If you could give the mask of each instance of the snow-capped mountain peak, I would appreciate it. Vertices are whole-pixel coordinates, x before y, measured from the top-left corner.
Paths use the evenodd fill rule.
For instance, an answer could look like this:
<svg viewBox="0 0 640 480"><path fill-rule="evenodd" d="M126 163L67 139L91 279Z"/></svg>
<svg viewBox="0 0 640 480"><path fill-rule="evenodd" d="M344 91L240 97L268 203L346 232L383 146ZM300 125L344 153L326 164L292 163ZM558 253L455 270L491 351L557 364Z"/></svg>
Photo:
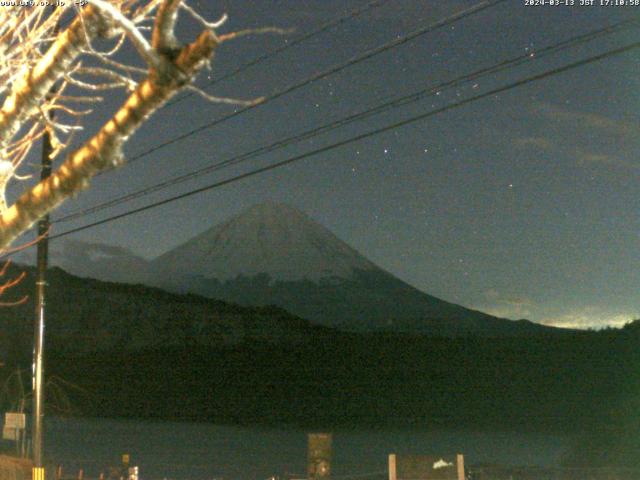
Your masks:
<svg viewBox="0 0 640 480"><path fill-rule="evenodd" d="M298 210L285 204L270 202L256 205L222 223L211 228L153 261L154 270L171 274L186 272L190 275L223 280L266 273L274 280L292 281L305 279L314 281L329 277L350 278L355 271L376 269L375 265L338 238L327 229Z"/></svg>

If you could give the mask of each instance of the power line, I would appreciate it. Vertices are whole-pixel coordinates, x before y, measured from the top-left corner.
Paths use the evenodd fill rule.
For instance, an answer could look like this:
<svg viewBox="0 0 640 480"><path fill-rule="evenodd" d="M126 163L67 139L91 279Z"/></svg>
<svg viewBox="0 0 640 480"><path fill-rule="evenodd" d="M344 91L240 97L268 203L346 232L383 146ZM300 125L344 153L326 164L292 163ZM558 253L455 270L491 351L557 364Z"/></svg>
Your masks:
<svg viewBox="0 0 640 480"><path fill-rule="evenodd" d="M266 97L259 103L245 107L194 129L188 132L161 143L142 152L132 157L127 163L129 165L154 152L192 136L200 132L213 127L253 109L265 104L331 75L389 50L400 46L418 37L434 31L486 10L506 1L507 0L483 0L473 6L458 12L427 26L416 30L404 36L399 37L382 45L369 50L344 62L284 88Z"/></svg>
<svg viewBox="0 0 640 480"><path fill-rule="evenodd" d="M267 166L263 167L178 195L101 220L54 235L50 236L50 239L58 238L110 222L194 195L272 170L328 151L420 121L430 117L512 89L525 85L599 61L640 48L640 41L596 55L519 80L509 84L450 104L371 131L313 150Z"/></svg>
<svg viewBox="0 0 640 480"><path fill-rule="evenodd" d="M173 178L160 183L114 199L98 205L59 218L56 222L64 222L90 214L146 195L228 166L237 164L259 155L273 151L351 123L385 111L419 101L427 95L453 87L465 82L478 79L485 75L498 72L530 60L542 58L550 54L555 53L610 33L614 33L631 25L638 26L636 21L626 20L610 26L583 34L537 51L535 54L526 54L503 61L498 64L419 91L393 100L383 104L332 122L260 148Z"/></svg>
<svg viewBox="0 0 640 480"><path fill-rule="evenodd" d="M540 59L567 49L619 31L630 26L638 27L638 22L633 20L627 20L579 35L539 50L534 53L526 53L503 61L499 63L456 78L389 101L382 104L348 116L259 148L233 157L224 161L212 164L125 195L120 196L103 203L71 213L58 219L53 223L58 223L72 220L130 201L229 166L238 164L260 155L284 148L294 143L311 138L343 126L386 111L420 101L426 96L455 87L466 82L477 80L487 75L497 73L520 65L526 62Z"/></svg>
<svg viewBox="0 0 640 480"><path fill-rule="evenodd" d="M389 0L374 0L360 8L352 11L346 15L329 21L312 31L302 35L287 43L244 64L232 71L224 75L209 82L204 88L208 88L225 80L233 77L241 73L249 68L259 64L297 45L323 33L338 25L380 6ZM182 96L167 103L164 107L169 107L195 95L193 91Z"/></svg>

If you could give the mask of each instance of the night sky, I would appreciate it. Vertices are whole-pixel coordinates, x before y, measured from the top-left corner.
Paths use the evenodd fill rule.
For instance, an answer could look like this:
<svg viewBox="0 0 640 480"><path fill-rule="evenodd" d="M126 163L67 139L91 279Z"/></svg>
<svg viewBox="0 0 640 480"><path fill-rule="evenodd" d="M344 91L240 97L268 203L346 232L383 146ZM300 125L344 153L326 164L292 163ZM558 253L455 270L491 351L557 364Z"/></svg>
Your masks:
<svg viewBox="0 0 640 480"><path fill-rule="evenodd" d="M505 92L275 170L53 241L52 262L69 239L119 246L151 259L256 202L283 201L304 211L377 264L425 292L459 304L509 318L525 318L554 325L585 327L619 326L640 316L640 188L639 50L635 50ZM113 208L54 226L55 234L335 142L593 55L640 40L638 30L631 28L538 60L535 52L563 40L628 18L640 18L640 7L526 6L524 0L512 0L399 46L151 154L95 180L89 190L54 213L53 219L212 163L218 162L386 101L481 69L519 55L531 55L527 64L428 96L420 101ZM391 0L207 89L210 94L248 99L264 96L473 5L475 1ZM230 20L221 31L266 26L296 28L291 34L255 36L223 44L217 52L212 71L203 73L197 83L202 86L245 63L369 2L365 0L231 0L191 2L209 20L228 12ZM125 147L129 157L227 114L239 107L208 103L195 95L159 111ZM86 125L88 134L116 107L117 94ZM192 39L198 26L186 20L180 25L182 41Z"/></svg>

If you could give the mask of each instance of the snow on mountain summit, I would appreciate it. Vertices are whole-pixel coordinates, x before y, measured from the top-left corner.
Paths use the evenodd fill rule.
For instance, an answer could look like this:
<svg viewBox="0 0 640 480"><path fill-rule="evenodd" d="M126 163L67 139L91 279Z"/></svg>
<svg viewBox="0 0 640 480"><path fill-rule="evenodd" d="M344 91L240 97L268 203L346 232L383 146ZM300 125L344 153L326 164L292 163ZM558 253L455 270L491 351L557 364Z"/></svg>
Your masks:
<svg viewBox="0 0 640 480"><path fill-rule="evenodd" d="M153 260L154 270L169 275L179 275L186 272L190 275L223 280L233 279L241 275L250 276L266 273L274 280L316 280L329 277L350 278L356 270L374 270L376 266L325 228L300 211L288 205L270 202L256 205L222 223L211 228L183 244Z"/></svg>

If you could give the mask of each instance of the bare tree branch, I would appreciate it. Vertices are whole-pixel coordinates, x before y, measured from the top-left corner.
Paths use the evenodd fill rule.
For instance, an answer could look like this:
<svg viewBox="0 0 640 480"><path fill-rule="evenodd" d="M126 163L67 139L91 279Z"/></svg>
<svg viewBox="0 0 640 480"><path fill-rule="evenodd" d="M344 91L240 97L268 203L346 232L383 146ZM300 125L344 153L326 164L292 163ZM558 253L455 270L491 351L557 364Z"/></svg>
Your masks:
<svg viewBox="0 0 640 480"><path fill-rule="evenodd" d="M90 179L99 171L108 169L123 162L121 148L123 144L149 116L180 89L187 84L209 59L218 43L214 34L209 31L204 31L197 40L181 49L174 61L164 55L161 70L152 69L147 77L136 89L112 118L92 139L69 156L55 173L23 195L8 209L0 217L0 248L6 247L18 236L32 225L37 219L57 206L65 199L87 187ZM167 30L156 30L168 35ZM173 3L169 1L162 5ZM161 41L164 45L167 39Z"/></svg>
<svg viewBox="0 0 640 480"><path fill-rule="evenodd" d="M26 231L42 216L89 185L92 177L124 162L122 147L147 118L182 88L191 88L211 101L252 106L262 100L243 101L210 95L190 85L197 73L209 63L217 46L224 41L247 34L285 31L273 28L234 32L217 37L215 30L227 19L226 14L218 22L210 22L181 0L93 0L85 7L77 10L69 26L59 33L53 28L62 14L61 10L31 9L0 9L0 95L7 95L0 111L0 251L7 249L17 237ZM20 178L16 171L34 144L45 132L50 134L54 144L52 158L60 152L69 152L60 166L51 176L25 191L11 206L4 199L7 182ZM131 93L122 105L104 125L83 145L71 147L74 133L81 128L80 117L89 114L93 109L80 110L69 105L76 103L95 103L103 100L94 92L111 88L122 88ZM174 30L179 15L183 10L204 27L196 40L184 47L179 44ZM124 64L115 55L126 41L132 44L148 68ZM110 50L101 51L91 45L96 37L116 39ZM148 20L153 20L153 27L143 26ZM60 114L53 120L50 115L54 110Z"/></svg>
<svg viewBox="0 0 640 480"><path fill-rule="evenodd" d="M57 80L64 75L86 44L86 38L82 22L77 18L64 32L60 33L55 41L48 51L32 69L22 73L22 77L15 83L11 93L5 101L0 112L0 150L3 149L20 128L24 120L34 113ZM89 19L88 34L96 34L103 26L97 10L89 5L84 9L85 23Z"/></svg>
<svg viewBox="0 0 640 480"><path fill-rule="evenodd" d="M136 48L138 52L148 65L154 68L158 68L160 61L156 52L147 41L138 29L135 24L124 15L108 1L100 0L91 0L91 5L101 11L102 14L107 16L120 28L124 31Z"/></svg>

